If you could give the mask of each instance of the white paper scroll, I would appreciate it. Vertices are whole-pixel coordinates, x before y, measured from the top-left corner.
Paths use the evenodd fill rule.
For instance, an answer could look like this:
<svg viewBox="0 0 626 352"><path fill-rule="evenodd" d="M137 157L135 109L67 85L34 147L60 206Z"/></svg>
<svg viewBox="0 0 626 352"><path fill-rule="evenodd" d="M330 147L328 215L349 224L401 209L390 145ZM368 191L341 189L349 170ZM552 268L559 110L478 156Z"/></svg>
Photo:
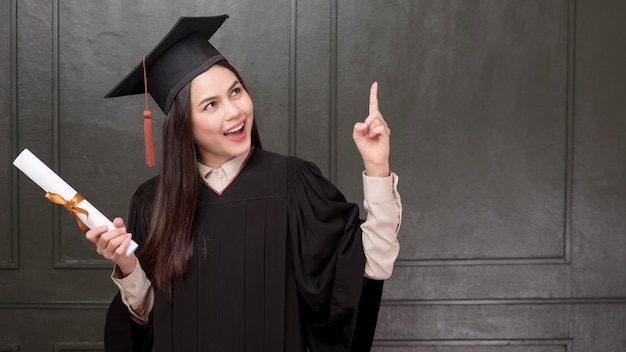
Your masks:
<svg viewBox="0 0 626 352"><path fill-rule="evenodd" d="M24 149L12 163L46 192L55 193L62 197L67 201L71 200L77 193L77 192L33 154L28 149ZM79 212L77 215L88 228L92 228L103 225L107 225L109 230L114 228L113 223L85 199L75 206L88 211L88 216ZM124 254L128 257L135 251L138 246L136 242L132 240Z"/></svg>

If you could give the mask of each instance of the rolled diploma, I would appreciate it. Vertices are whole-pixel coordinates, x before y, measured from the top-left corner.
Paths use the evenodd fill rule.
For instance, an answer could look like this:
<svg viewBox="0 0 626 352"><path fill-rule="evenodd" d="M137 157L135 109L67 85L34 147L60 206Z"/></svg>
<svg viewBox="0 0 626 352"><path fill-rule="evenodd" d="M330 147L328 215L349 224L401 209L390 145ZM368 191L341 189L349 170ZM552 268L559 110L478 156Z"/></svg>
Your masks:
<svg viewBox="0 0 626 352"><path fill-rule="evenodd" d="M24 149L12 163L46 192L56 193L63 197L66 201L72 199L77 192L53 171L32 153L28 149ZM113 223L91 204L86 199L78 203L76 207L84 209L88 212L88 216L81 213L76 213L87 227L92 228L103 225L107 225L109 230L114 229ZM132 239L125 252L126 257L129 257L136 249L139 245Z"/></svg>

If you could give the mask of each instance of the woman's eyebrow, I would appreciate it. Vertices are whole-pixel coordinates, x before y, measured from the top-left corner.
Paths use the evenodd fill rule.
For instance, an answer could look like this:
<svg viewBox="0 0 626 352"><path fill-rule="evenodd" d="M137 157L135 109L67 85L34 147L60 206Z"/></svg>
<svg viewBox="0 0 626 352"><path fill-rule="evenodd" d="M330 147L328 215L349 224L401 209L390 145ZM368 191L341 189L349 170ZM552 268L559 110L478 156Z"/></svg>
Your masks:
<svg viewBox="0 0 626 352"><path fill-rule="evenodd" d="M211 97L207 97L201 100L197 105L200 106L209 101L213 100L217 98L217 96L209 96ZM239 82L238 80L235 80L228 89L228 91L230 91L236 86L240 83Z"/></svg>

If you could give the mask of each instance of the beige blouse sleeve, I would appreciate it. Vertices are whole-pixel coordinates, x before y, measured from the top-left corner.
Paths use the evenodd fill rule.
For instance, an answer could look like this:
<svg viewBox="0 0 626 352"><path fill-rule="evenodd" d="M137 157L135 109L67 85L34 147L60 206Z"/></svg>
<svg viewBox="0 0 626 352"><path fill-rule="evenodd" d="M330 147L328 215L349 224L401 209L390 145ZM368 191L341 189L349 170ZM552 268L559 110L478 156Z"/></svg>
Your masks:
<svg viewBox="0 0 626 352"><path fill-rule="evenodd" d="M147 277L138 260L135 270L125 278L117 266L114 267L111 277L113 281L118 287L121 294L122 302L127 306L132 319L139 324L145 326L149 325L149 320L148 316L154 304L154 292L150 281Z"/></svg>
<svg viewBox="0 0 626 352"><path fill-rule="evenodd" d="M361 226L363 234L363 246L366 258L365 276L372 279L381 280L387 279L391 276L394 264L399 252L399 243L397 237L401 222L402 210L401 198L397 190L398 177L393 171L389 177L370 177L363 173L364 200L364 208L368 214L366 220Z"/></svg>

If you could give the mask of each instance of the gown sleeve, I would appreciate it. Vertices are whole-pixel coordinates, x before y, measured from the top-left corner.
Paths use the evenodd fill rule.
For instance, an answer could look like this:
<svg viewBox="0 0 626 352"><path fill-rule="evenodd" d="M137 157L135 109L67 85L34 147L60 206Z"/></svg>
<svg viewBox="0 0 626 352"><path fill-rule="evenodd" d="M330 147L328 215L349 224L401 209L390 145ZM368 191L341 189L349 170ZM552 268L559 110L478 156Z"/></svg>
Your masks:
<svg viewBox="0 0 626 352"><path fill-rule="evenodd" d="M310 351L345 351L349 349L355 351L369 350L374 334L382 290L383 281L364 278L365 258L362 242L361 222L358 205L348 202L338 189L324 177L314 164L297 158L290 158L288 166L289 192L289 244L293 259L294 271L298 289L303 329L306 342Z"/></svg>
<svg viewBox="0 0 626 352"><path fill-rule="evenodd" d="M152 347L152 326L146 327L140 325L133 321L127 308L122 301L119 291L113 299L107 311L104 336L105 352L126 352L131 351L136 352L151 351ZM154 198L157 183L157 179L153 178L139 187L132 197L127 224L127 228L128 232L133 234L133 239L139 244L136 254L139 254L147 237L150 220L151 205Z"/></svg>

